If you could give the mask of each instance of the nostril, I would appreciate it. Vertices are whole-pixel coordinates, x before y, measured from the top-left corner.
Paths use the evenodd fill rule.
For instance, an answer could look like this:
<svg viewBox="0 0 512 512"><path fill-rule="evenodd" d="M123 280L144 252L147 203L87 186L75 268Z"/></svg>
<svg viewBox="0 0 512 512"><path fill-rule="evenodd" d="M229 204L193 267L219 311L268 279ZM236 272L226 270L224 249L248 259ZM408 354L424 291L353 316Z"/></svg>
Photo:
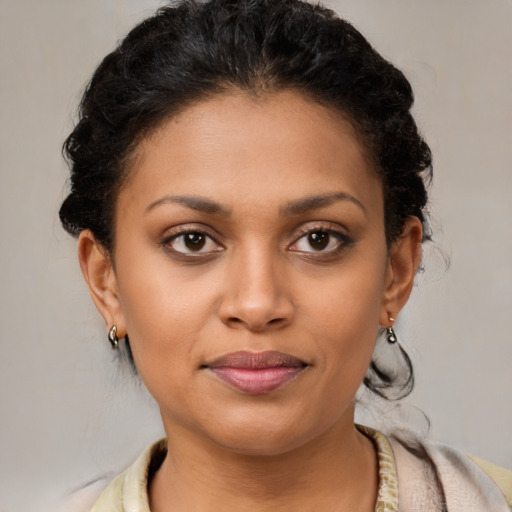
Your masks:
<svg viewBox="0 0 512 512"><path fill-rule="evenodd" d="M254 331L260 331L271 328L274 329L279 329L289 324L292 320L294 313L293 305L288 300L278 299L274 295L267 296L255 297L248 295L247 297L229 296L224 299L219 306L218 313L219 317L224 324L232 328L244 328Z"/></svg>
<svg viewBox="0 0 512 512"><path fill-rule="evenodd" d="M241 318L237 317L228 317L225 321L227 325L228 325L234 328L244 327L256 331L260 331L270 327L278 327L286 323L286 319L282 317L274 318L267 320L263 320L257 321L253 319L250 322L249 320L245 321Z"/></svg>

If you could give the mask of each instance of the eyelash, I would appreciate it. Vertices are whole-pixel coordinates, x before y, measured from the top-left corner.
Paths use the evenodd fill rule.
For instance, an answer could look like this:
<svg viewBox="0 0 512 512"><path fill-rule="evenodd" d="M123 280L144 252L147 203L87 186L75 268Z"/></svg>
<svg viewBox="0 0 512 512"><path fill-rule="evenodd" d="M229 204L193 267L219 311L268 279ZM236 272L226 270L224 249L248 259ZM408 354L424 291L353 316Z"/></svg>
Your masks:
<svg viewBox="0 0 512 512"><path fill-rule="evenodd" d="M175 255L188 259L193 258L204 258L212 255L218 252L222 252L224 248L211 233L204 229L197 227L180 226L174 229L176 232L162 240L162 246ZM194 251L179 251L172 247L172 243L187 235L199 235L205 238L205 243L208 243L208 239L216 244L220 248L216 250L204 252Z"/></svg>
<svg viewBox="0 0 512 512"><path fill-rule="evenodd" d="M313 226L305 226L299 229L298 235L288 247L291 252L298 253L313 259L320 259L337 255L353 242L346 234L337 229L334 229L331 223L328 227L319 225ZM225 249L209 231L195 226L178 226L172 235L165 238L162 242L162 246L174 255L191 261L192 258L205 259L223 251ZM336 239L337 243L335 248L327 250L316 250L312 247L310 251L299 250L294 248L301 240L314 234L318 234L327 235ZM181 251L172 247L172 243L182 238L184 244L186 235L198 235L204 237L204 242L199 251ZM209 240L217 245L218 249L211 251L200 251ZM328 245L332 241L328 239Z"/></svg>
<svg viewBox="0 0 512 512"><path fill-rule="evenodd" d="M299 241L311 235L320 233L335 238L337 242L335 249L325 250L319 250L303 251L296 249L291 249L295 252L304 254L311 258L323 258L337 255L353 242L350 237L338 229L333 228L332 223L328 227L319 225L304 227L299 230L299 235L291 245L290 248L298 244Z"/></svg>

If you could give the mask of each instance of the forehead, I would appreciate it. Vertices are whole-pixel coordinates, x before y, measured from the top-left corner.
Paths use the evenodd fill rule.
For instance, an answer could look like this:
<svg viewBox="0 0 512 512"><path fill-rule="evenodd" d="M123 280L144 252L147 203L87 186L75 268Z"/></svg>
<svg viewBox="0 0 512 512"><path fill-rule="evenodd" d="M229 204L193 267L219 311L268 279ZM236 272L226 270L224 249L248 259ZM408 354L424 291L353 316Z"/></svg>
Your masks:
<svg viewBox="0 0 512 512"><path fill-rule="evenodd" d="M219 95L192 105L173 118L167 120L137 147L123 194L129 194L132 200L151 201L166 193L179 194L195 193L204 197L220 196L227 201L245 200L250 196L271 203L317 193L328 193L333 190L356 193L366 200L373 201L372 194L381 195L381 184L351 123L339 113L292 91L284 91L256 96L241 92Z"/></svg>

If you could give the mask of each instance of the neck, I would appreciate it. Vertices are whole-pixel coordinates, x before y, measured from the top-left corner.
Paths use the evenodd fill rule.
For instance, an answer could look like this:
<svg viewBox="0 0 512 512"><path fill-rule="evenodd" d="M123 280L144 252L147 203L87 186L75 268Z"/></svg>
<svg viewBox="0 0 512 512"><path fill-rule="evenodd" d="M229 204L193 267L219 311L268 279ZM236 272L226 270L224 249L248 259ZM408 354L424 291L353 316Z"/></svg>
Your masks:
<svg viewBox="0 0 512 512"><path fill-rule="evenodd" d="M168 454L152 480L149 491L152 512L175 511L200 511L205 512L222 510L226 512L244 510L257 512L303 510L355 510L369 512L374 510L378 484L378 464L372 442L356 430L352 423L341 424L299 448L276 455L249 455L237 453L203 439L199 439L186 431L180 432L173 428L172 435L168 435Z"/></svg>

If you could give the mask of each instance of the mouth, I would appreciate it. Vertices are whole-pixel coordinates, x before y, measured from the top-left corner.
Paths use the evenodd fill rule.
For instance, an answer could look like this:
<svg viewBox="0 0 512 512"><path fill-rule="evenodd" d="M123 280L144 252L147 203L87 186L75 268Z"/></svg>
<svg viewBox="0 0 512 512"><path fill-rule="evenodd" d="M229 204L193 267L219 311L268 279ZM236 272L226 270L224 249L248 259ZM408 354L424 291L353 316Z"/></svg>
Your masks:
<svg viewBox="0 0 512 512"><path fill-rule="evenodd" d="M202 367L210 371L213 375L233 388L244 393L254 395L269 393L284 386L299 375L309 365L292 355L274 351L257 352L241 351L228 354L206 364Z"/></svg>

